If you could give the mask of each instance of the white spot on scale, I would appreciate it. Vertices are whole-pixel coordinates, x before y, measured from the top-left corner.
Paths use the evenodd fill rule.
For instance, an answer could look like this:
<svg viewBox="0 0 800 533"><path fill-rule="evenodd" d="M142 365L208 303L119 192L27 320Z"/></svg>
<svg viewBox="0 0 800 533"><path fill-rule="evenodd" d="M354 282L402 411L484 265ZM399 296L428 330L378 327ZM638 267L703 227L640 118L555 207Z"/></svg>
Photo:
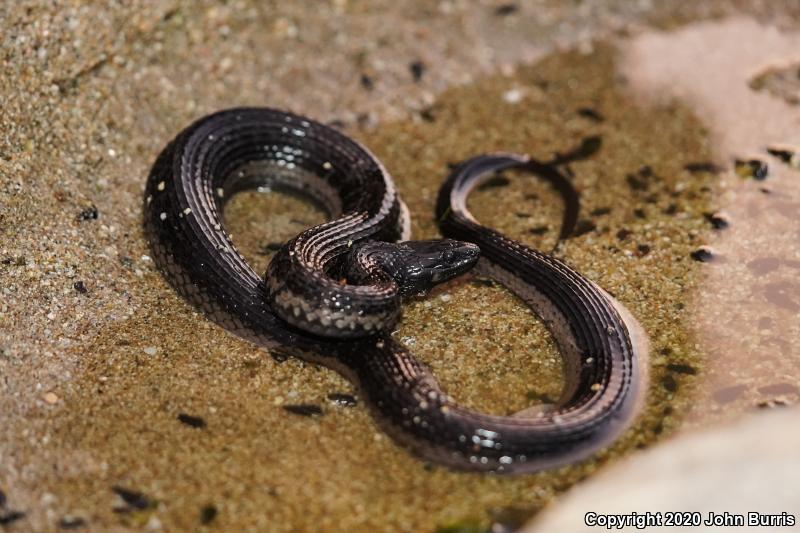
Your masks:
<svg viewBox="0 0 800 533"><path fill-rule="evenodd" d="M190 214L192 212L191 208L188 208L188 207L183 210L183 214L186 215Z"/></svg>
<svg viewBox="0 0 800 533"><path fill-rule="evenodd" d="M157 190L160 191L164 191L165 187L165 183L164 181L160 181L157 185Z"/></svg>
<svg viewBox="0 0 800 533"><path fill-rule="evenodd" d="M160 220L164 221L165 219L166 221L167 216L166 212L161 212L159 216Z"/></svg>

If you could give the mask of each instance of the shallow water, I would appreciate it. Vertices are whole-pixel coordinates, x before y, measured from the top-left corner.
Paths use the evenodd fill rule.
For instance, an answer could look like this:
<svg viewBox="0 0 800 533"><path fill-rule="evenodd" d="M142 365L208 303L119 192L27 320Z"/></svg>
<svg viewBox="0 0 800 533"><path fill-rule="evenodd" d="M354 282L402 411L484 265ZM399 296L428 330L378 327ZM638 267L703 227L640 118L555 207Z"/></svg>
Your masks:
<svg viewBox="0 0 800 533"><path fill-rule="evenodd" d="M671 372L666 365L685 364L702 371L704 362L687 338L682 302L701 265L688 256L711 228L702 214L710 209L712 173L690 174L682 166L709 158L702 125L678 104L646 109L632 105L615 79L611 49L602 46L590 56L573 53L555 55L513 77L497 77L443 94L431 111L434 119L391 124L368 133L355 132L390 168L414 217L414 234L419 237L434 236L433 200L448 164L475 153L499 149L525 151L542 158L572 148L589 135L600 135L603 145L592 158L572 164L574 186L582 193L581 220L592 221L596 228L563 243L556 253L621 300L648 330L654 351L651 387L642 419L609 450L582 464L531 476L508 478L455 473L417 461L383 435L361 406L345 408L326 399L332 393L353 393L351 386L332 372L291 360L280 364L248 344L221 332L177 297L152 267L147 268L134 297L141 300L138 313L104 328L98 337L76 349L81 357L52 425L64 449L54 459L59 470L76 471L54 489L67 507L87 506L84 493L103 499L112 484L143 492L154 506L122 515L99 511L97 520L146 523L156 511L162 521L190 528L204 504L216 506L219 526L257 526L262 519L289 529L353 525L424 530L465 520L484 524L503 509L520 507L532 511L607 460L670 432L680 422L697 378ZM455 398L471 407L504 414L559 396L560 360L548 337L531 313L504 290L468 277L439 289L430 297L408 305L397 335L427 364ZM537 201L555 203L548 187L529 177L512 177L513 185L482 190L471 200L477 216L530 244L546 243L547 236L530 233L545 220L492 215L498 202L517 211L537 211ZM286 232L266 233L263 225L244 216L260 207L266 212L273 197L237 198L228 215L236 240L262 267L266 260L258 248L283 239L316 216L310 209L285 203L269 223L284 220ZM285 411L283 405L312 404L321 407L322 416L305 417ZM203 418L205 428L192 428L176 419L182 413ZM515 87L525 91L522 103L506 103L502 95ZM588 119L577 112L585 106L594 109L604 120ZM544 209L552 227L561 222L558 210ZM495 100L496 106L476 105Z"/></svg>

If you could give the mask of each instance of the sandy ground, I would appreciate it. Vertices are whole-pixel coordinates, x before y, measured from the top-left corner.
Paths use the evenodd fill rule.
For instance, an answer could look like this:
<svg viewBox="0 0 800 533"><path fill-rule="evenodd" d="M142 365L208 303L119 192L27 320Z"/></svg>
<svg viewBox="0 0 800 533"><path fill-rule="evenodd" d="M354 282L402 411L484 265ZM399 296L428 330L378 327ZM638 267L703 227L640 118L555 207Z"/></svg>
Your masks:
<svg viewBox="0 0 800 533"><path fill-rule="evenodd" d="M3 75L0 79L0 374L2 378L0 456L0 518L9 530L112 529L391 530L425 531L519 523L601 465L685 426L768 402L797 402L797 367L733 391L747 380L747 369L733 382L703 380L712 358L690 312L702 305L708 264L693 260L690 254L716 238L707 215L726 206L728 156L696 101L638 102L614 48L592 38L626 40L650 27L676 29L691 21L745 11L785 27L796 25L798 14L779 2L662 3L640 2L333 2L327 3L175 2L96 5L14 2L0 6ZM383 435L360 403L351 408L331 401L329 394L357 394L340 376L291 360L279 364L260 350L220 331L178 298L155 270L141 231L141 194L149 167L163 144L193 118L220 108L242 104L274 106L341 123L386 162L412 212L416 237L435 236L432 204L449 162L494 149L523 151L545 158L595 135L603 140L598 154L571 167L582 195L581 234L561 245L556 253L616 296L643 323L653 347L651 386L642 418L614 447L584 464L516 479L459 474L417 461ZM409 305L397 336L427 362L454 397L473 407L504 414L559 395L560 356L535 318L504 290L467 277ZM507 187L476 192L470 206L480 219L534 246L553 247L558 215L557 195L535 180L513 179ZM261 269L269 259L262 247L293 235L292 218L313 223L320 214L282 198L249 195L235 199L226 219L245 254ZM324 415L311 418L288 413L283 405L319 404ZM767 337L789 342L771 323L757 322ZM778 300L794 302L795 295L777 288Z"/></svg>

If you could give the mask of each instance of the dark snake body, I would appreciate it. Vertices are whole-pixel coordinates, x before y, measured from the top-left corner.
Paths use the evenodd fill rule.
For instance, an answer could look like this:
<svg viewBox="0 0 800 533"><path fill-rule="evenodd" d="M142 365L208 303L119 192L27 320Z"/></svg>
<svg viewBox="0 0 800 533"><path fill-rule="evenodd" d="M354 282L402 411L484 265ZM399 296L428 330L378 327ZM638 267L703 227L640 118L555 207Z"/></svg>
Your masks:
<svg viewBox="0 0 800 533"><path fill-rule="evenodd" d="M558 407L509 417L486 415L460 407L442 390L429 370L386 333L355 339L324 338L291 326L278 317L267 300L268 286L237 251L224 228L221 215L225 198L270 174L272 183L303 191L344 215L348 243L357 240L399 240L407 223L389 174L366 149L337 131L300 116L269 109L243 108L224 111L200 119L181 133L161 152L150 173L145 194L145 228L156 262L177 291L219 325L259 345L335 369L356 383L379 424L392 436L422 458L461 469L503 472L529 472L583 458L615 438L631 419L642 389L639 357L644 355L643 343L637 340L635 321L604 291L558 260L539 253L473 221L464 204L466 195L491 170L529 165L527 158L511 155L482 156L457 167L441 191L437 209L444 235L478 244L482 253L478 267L527 301L547 325L564 354L567 385ZM340 257L343 249L331 222L306 235L317 240L317 253Z"/></svg>

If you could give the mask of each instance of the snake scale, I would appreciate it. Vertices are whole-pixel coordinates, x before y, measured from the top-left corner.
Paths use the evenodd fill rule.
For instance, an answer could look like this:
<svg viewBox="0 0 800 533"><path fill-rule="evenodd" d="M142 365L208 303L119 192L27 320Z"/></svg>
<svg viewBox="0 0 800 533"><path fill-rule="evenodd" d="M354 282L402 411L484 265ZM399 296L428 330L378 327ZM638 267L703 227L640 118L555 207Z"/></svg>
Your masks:
<svg viewBox="0 0 800 533"><path fill-rule="evenodd" d="M615 439L631 419L643 387L641 362L645 349L634 319L607 293L559 260L525 246L477 223L465 208L468 192L497 169L520 168L536 173L535 161L512 153L477 156L455 168L440 191L437 213L443 235L459 241L408 241L409 216L386 169L365 147L334 129L298 115L267 108L234 108L203 117L178 134L161 152L151 170L145 190L145 230L156 262L171 285L210 319L235 334L267 348L334 369L356 384L379 425L393 438L421 458L458 469L510 473L531 472L583 458ZM501 283L529 304L553 334L565 360L566 386L558 405L510 416L487 415L462 407L443 391L429 369L390 336L391 329L399 314L399 300L468 270L477 262L475 269ZM320 204L330 214L330 221L302 232L277 252L263 278L253 271L234 245L222 219L225 202L236 192L257 187L294 191Z"/></svg>

